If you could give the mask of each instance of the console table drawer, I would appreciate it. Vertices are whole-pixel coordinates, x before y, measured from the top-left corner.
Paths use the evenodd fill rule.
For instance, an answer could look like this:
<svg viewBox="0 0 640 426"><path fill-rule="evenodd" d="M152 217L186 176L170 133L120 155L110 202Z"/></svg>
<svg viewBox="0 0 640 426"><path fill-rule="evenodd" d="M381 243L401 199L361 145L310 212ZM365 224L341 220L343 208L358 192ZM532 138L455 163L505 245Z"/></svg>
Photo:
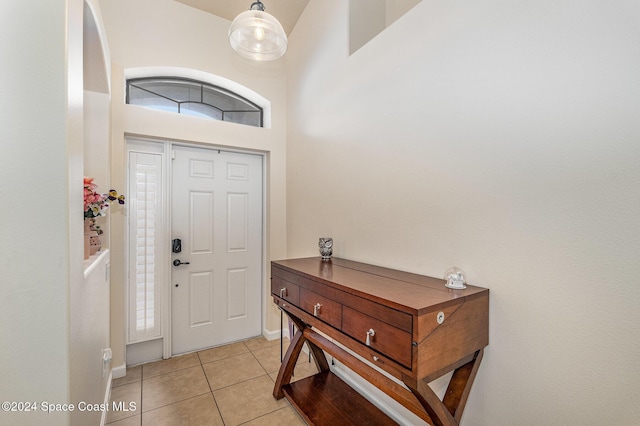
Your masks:
<svg viewBox="0 0 640 426"><path fill-rule="evenodd" d="M299 305L300 297L300 287L297 285L274 276L271 281L271 293L297 306Z"/></svg>
<svg viewBox="0 0 640 426"><path fill-rule="evenodd" d="M332 300L304 288L300 288L300 308L338 329L340 329L342 322L342 305Z"/></svg>
<svg viewBox="0 0 640 426"><path fill-rule="evenodd" d="M343 320L342 331L348 335L365 344L367 343L367 337L369 333L369 347L405 366L411 369L412 338L411 334L375 318L345 306L343 308ZM370 334L373 329L373 335Z"/></svg>

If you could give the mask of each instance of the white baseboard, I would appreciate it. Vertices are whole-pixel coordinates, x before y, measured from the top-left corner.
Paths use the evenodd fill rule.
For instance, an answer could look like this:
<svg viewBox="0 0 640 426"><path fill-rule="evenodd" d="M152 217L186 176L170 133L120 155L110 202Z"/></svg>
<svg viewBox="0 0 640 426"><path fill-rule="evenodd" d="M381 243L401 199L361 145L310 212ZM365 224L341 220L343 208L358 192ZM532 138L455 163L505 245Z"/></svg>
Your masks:
<svg viewBox="0 0 640 426"><path fill-rule="evenodd" d="M263 330L263 335L266 339L270 341L273 340L280 339L281 335L281 331L280 330L276 330L270 331L266 329ZM289 337L288 334L288 330L283 330L282 332L284 337Z"/></svg>
<svg viewBox="0 0 640 426"><path fill-rule="evenodd" d="M282 335L283 338L290 338L289 334L289 330L290 329L286 328L281 331L279 330L271 331L267 330L263 330L263 335L268 341L279 339L280 339ZM308 354L309 350L306 344L305 344L302 349L302 353Z"/></svg>
<svg viewBox="0 0 640 426"><path fill-rule="evenodd" d="M126 363L124 363L119 366L115 367L113 367L111 372L113 380L114 379L121 378L126 376Z"/></svg>

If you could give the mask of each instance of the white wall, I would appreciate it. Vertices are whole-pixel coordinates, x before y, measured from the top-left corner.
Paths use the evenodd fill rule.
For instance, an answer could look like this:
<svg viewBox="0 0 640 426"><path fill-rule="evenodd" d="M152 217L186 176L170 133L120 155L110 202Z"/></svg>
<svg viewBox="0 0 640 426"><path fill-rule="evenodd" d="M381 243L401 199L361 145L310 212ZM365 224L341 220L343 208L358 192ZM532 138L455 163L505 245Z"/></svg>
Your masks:
<svg viewBox="0 0 640 426"><path fill-rule="evenodd" d="M230 21L171 0L110 0L100 2L105 24L112 60L112 183L117 187L124 188L125 136L130 135L194 142L209 145L253 150L267 154L267 259L276 259L285 257L285 197L286 101L285 58L269 63L258 63L241 58L228 46L227 35ZM230 80L251 90L271 102L271 128L256 128L229 123L172 114L125 104L125 71L146 67L177 68ZM112 333L111 337L115 367L124 363L125 321L124 252L124 217L112 217ZM276 331L279 327L279 317L268 296L266 273L264 299L266 314L265 331Z"/></svg>
<svg viewBox="0 0 640 426"><path fill-rule="evenodd" d="M110 364L103 365L103 350L110 348L110 315L109 244L109 218L118 207L112 207L106 217L98 218L96 222L104 232L101 236L102 250L84 261L84 275L81 281L72 283L70 294L70 345L71 385L69 401L77 405L80 401L93 404L102 404L109 395L111 385ZM99 7L96 0L87 0L84 5L83 56L83 175L94 178L100 192L105 193L110 189L109 168L110 114L109 76L107 66L109 56ZM80 410L79 408L71 412L71 424L99 424L106 412Z"/></svg>
<svg viewBox="0 0 640 426"><path fill-rule="evenodd" d="M288 55L287 250L289 257L317 255L317 237L334 237L334 255L439 277L454 264L467 272L470 283L491 288L490 341L463 418L464 425L637 425L640 414L638 401L640 338L640 220L640 81L640 56L638 52L640 9L638 2L530 1L447 2L424 0L349 58L347 1L312 0L291 36Z"/></svg>
<svg viewBox="0 0 640 426"><path fill-rule="evenodd" d="M70 291L83 282L82 194L82 0L57 1L37 0L29 2L9 0L0 5L0 48L3 58L0 74L3 93L0 99L0 112L3 124L0 128L0 198L0 267L2 283L0 289L0 401L37 402L38 411L28 413L0 411L0 424L25 425L37 424L62 425L69 424L69 411L49 414L41 410L41 402L70 404Z"/></svg>

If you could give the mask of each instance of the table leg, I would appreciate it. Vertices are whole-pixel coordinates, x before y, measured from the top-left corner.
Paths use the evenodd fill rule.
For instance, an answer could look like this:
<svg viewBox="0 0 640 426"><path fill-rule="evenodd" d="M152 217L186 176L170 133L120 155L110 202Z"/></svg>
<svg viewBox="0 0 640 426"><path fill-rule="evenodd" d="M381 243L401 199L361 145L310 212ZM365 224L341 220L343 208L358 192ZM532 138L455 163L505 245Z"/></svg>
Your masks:
<svg viewBox="0 0 640 426"><path fill-rule="evenodd" d="M483 356L484 349L482 349L476 352L474 359L470 362L455 370L443 399L443 403L451 413L456 421L459 423L473 383Z"/></svg>
<svg viewBox="0 0 640 426"><path fill-rule="evenodd" d="M415 389L411 384L407 384L425 410L433 421L433 426L459 426L464 408L483 355L483 348L475 353L471 361L455 369L451 378L445 395L442 402L424 380L418 380Z"/></svg>
<svg viewBox="0 0 640 426"><path fill-rule="evenodd" d="M290 383L291 378L296 362L304 344L305 340L303 336L303 329L298 328L292 339L282 362L282 366L279 370L274 389L273 395L276 399L280 399L284 397L282 387Z"/></svg>
<svg viewBox="0 0 640 426"><path fill-rule="evenodd" d="M306 343L312 355L319 372L326 371L330 369L329 365L324 354L323 350L313 343L307 340L304 336L304 330L310 327L301 320L301 319L290 313L285 311L290 320L295 326L296 331L293 336L288 349L282 361L276 381L273 394L276 399L281 399L284 395L282 387L290 383L298 357L305 343Z"/></svg>

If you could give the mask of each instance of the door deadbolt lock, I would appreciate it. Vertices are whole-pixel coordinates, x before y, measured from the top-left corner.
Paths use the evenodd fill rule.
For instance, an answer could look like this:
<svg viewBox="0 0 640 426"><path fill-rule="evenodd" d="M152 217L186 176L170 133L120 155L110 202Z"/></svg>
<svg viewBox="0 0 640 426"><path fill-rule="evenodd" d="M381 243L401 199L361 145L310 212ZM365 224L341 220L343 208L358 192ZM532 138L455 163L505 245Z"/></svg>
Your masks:
<svg viewBox="0 0 640 426"><path fill-rule="evenodd" d="M175 266L179 266L184 264L185 265L190 264L190 262L182 262L178 259L176 259L173 261L173 265Z"/></svg>

